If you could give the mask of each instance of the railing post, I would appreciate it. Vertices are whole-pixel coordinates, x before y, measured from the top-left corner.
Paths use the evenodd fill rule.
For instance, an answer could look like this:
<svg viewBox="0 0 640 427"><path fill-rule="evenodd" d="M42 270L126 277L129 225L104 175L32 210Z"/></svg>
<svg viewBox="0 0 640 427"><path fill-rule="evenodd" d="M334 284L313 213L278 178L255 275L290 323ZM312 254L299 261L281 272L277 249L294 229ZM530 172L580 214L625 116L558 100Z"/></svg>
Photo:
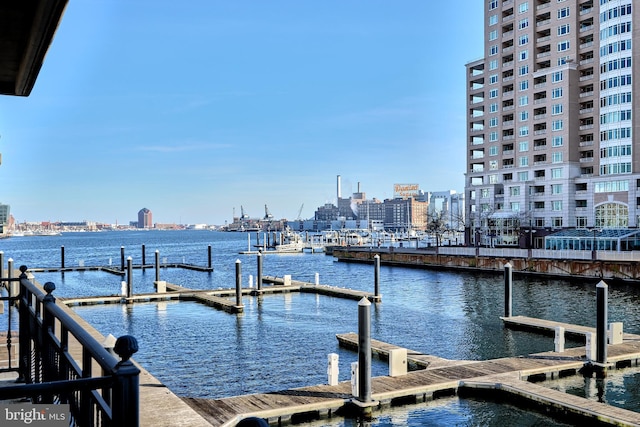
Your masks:
<svg viewBox="0 0 640 427"><path fill-rule="evenodd" d="M19 313L19 371L16 383L31 383L31 354L32 350L29 327L30 321L29 314L30 302L30 298L27 292L27 288L23 286L22 281L27 279L27 266L20 266L21 273L20 278L20 303L18 307Z"/></svg>
<svg viewBox="0 0 640 427"><path fill-rule="evenodd" d="M114 370L114 383L112 391L112 425L126 427L139 427L139 377L140 371L132 362L130 358L134 353L138 351L138 344L136 338L128 334L117 339L114 348L114 352L123 359L117 364Z"/></svg>
<svg viewBox="0 0 640 427"><path fill-rule="evenodd" d="M55 348L48 333L55 334L55 316L48 311L48 306L55 303L55 298L51 293L57 288L53 282L46 282L43 288L47 294L42 301L43 306L42 311L42 327L41 331L42 355L42 382L48 382L58 380L57 369L55 365ZM53 396L50 394L42 394L42 403L53 403Z"/></svg>

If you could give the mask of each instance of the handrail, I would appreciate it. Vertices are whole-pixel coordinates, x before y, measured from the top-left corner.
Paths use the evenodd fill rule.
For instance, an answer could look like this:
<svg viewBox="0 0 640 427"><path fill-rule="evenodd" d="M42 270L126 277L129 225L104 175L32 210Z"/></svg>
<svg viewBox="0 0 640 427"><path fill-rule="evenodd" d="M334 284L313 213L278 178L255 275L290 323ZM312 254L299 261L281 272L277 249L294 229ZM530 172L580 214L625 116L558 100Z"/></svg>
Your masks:
<svg viewBox="0 0 640 427"><path fill-rule="evenodd" d="M44 291L28 279L26 266L21 266L19 308L19 330L20 348L19 365L20 379L26 385L10 387L2 394L11 393L15 396L30 396L37 403L68 403L76 426L109 425L127 427L137 427L139 423L139 370L129 358L138 350L136 338L127 335L119 337L113 350L122 358L121 362L99 343L73 316L65 306L57 304L52 293L56 286L51 282L44 283ZM73 356L69 348L69 336L74 336L82 355ZM93 374L92 369L96 364L101 372Z"/></svg>

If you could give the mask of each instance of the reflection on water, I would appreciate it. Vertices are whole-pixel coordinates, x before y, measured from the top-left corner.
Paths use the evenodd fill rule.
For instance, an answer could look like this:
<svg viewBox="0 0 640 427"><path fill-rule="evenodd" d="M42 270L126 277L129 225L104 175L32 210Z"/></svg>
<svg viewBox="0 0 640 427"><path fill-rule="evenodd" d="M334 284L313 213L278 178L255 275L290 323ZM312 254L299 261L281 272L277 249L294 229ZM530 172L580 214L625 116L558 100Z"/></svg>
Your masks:
<svg viewBox="0 0 640 427"><path fill-rule="evenodd" d="M243 298L245 313L234 315L192 302L169 302L114 306L77 307L77 311L103 334L136 336L140 344L136 359L180 396L214 398L256 392L265 392L326 383L326 354L339 353L340 381L349 380L350 362L357 360L357 353L338 348L335 334L357 331L357 301L307 294L289 293ZM553 350L553 338L504 328L499 318L504 313L502 275L460 273L399 268L382 266L380 272L381 303L372 306L372 338L449 359L480 360ZM46 266L57 265L60 245L65 245L67 265L77 265L81 258L87 265L107 264L109 257L119 260L120 246L139 264L140 244L146 244L147 257L157 249L170 261L206 265L207 245L212 245L214 272L204 273L178 269L161 269L161 280L196 289L233 288L235 283L235 260L242 260L243 284L248 287L248 276L256 273L255 256L240 256L237 252L246 248L246 236L239 233L183 232L103 233L55 238L3 242L4 252L16 260L16 265ZM513 288L513 313L590 326L595 326L595 280L582 283L516 277ZM511 407L488 402L454 398L387 411L377 417L370 425L511 425L515 415L525 425L550 425L550 420ZM322 254L301 254L293 256L268 255L264 257L264 274L281 277L290 273L294 279L314 282L317 272L322 284L373 291L373 265L340 263ZM104 272L36 274L38 282L54 281L58 297L119 294L121 278ZM640 293L636 287L611 285L609 289L609 322L622 321L627 332L640 333ZM638 390L634 383L624 379L619 386L605 386L603 397L609 401L632 401L628 395ZM134 270L133 284L135 293L153 292L154 269ZM387 375L387 364L374 358L373 375ZM336 425L357 425L352 420L339 420Z"/></svg>

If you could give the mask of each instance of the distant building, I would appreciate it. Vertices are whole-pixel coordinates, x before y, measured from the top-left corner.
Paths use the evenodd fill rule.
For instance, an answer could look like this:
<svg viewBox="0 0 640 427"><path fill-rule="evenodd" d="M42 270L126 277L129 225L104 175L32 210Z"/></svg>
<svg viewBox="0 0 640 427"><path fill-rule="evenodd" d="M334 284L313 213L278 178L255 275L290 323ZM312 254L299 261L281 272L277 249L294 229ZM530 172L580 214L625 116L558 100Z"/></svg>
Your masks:
<svg viewBox="0 0 640 427"><path fill-rule="evenodd" d="M0 234L4 233L8 227L10 218L10 205L0 204Z"/></svg>
<svg viewBox="0 0 640 427"><path fill-rule="evenodd" d="M142 208L138 213L138 219L137 228L153 228L152 213L149 209L145 208Z"/></svg>

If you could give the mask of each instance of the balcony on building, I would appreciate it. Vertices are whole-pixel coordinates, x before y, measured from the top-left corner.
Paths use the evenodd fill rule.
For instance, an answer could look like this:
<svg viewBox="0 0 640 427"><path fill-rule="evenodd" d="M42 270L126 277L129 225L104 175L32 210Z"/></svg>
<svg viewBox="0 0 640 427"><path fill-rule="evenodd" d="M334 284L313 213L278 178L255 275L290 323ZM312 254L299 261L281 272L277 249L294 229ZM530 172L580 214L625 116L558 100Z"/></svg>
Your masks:
<svg viewBox="0 0 640 427"><path fill-rule="evenodd" d="M586 15L592 12L593 12L593 1L588 1L581 3L579 6L579 15L581 16Z"/></svg>
<svg viewBox="0 0 640 427"><path fill-rule="evenodd" d="M547 147L547 142L546 138L539 138L534 140L534 151L536 151L545 150Z"/></svg>
<svg viewBox="0 0 640 427"><path fill-rule="evenodd" d="M510 111L515 109L514 99L508 99L507 100L503 100L502 105L502 110L505 111Z"/></svg>
<svg viewBox="0 0 640 427"><path fill-rule="evenodd" d="M579 26L579 32L582 33L586 32L591 31L594 29L594 20L592 16L588 18L580 21Z"/></svg>
<svg viewBox="0 0 640 427"><path fill-rule="evenodd" d="M550 24L551 22L551 13L549 12L545 12L536 16L536 28L539 28Z"/></svg>
<svg viewBox="0 0 640 427"><path fill-rule="evenodd" d="M537 89L541 89L545 87L546 87L547 77L546 75L542 75L544 76L539 76L534 78L534 88Z"/></svg>
<svg viewBox="0 0 640 427"><path fill-rule="evenodd" d="M580 177L583 178L589 178L593 176L593 166L589 166L585 167L581 167L580 170Z"/></svg>
<svg viewBox="0 0 640 427"><path fill-rule="evenodd" d="M588 133L590 134L580 135L580 138L579 147L584 147L593 146L594 142L594 137L593 133Z"/></svg>
<svg viewBox="0 0 640 427"><path fill-rule="evenodd" d="M543 10L550 7L551 0L540 0L537 2L536 9L538 11Z"/></svg>
<svg viewBox="0 0 640 427"><path fill-rule="evenodd" d="M540 170L534 170L534 180L543 180L546 178L546 174L544 169Z"/></svg>
<svg viewBox="0 0 640 427"><path fill-rule="evenodd" d="M546 154L536 154L538 155L534 155L534 165L539 165L548 163Z"/></svg>
<svg viewBox="0 0 640 427"><path fill-rule="evenodd" d="M592 113L594 110L593 106L594 106L593 100L589 100L581 102L580 101L579 108L579 113L580 115Z"/></svg>

